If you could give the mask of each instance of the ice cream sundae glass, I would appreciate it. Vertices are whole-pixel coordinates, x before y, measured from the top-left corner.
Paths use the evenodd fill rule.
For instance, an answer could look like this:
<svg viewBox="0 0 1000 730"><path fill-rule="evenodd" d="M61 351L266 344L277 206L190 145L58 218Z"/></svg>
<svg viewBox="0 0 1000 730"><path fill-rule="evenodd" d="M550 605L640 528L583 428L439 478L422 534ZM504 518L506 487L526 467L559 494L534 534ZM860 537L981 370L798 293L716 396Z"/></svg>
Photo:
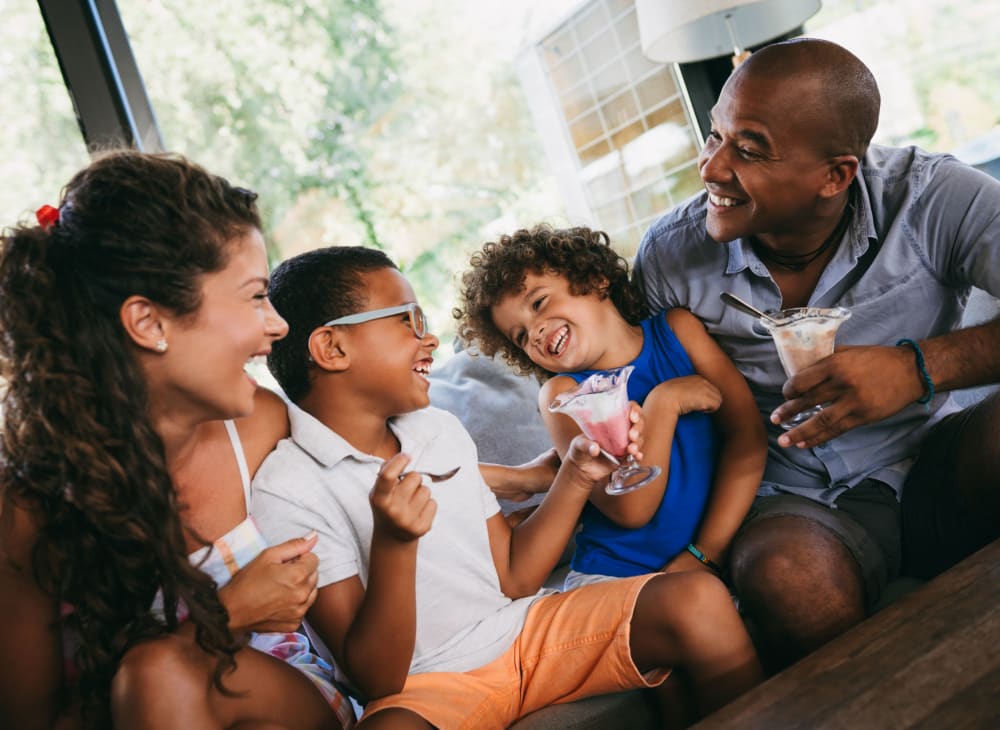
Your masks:
<svg viewBox="0 0 1000 730"><path fill-rule="evenodd" d="M634 366L595 373L582 382L576 389L559 394L548 407L551 412L563 413L573 418L586 436L597 443L605 456L619 466L612 474L605 491L613 495L625 494L647 484L662 472L659 466L642 466L627 450L631 425L629 415L630 409L626 384Z"/></svg>
<svg viewBox="0 0 1000 730"><path fill-rule="evenodd" d="M790 377L806 367L833 353L835 337L839 326L850 317L851 312L844 307L826 308L803 307L779 310L759 319L760 323L770 332L786 374ZM782 427L788 429L796 427L822 410L822 405L816 405L781 423Z"/></svg>

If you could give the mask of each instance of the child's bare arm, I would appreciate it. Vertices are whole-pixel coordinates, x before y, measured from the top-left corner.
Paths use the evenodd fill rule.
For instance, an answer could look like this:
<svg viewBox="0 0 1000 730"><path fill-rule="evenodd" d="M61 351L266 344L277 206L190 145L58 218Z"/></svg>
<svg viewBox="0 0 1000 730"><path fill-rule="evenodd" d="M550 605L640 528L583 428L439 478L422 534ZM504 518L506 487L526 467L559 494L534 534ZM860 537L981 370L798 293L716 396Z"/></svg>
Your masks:
<svg viewBox="0 0 1000 730"><path fill-rule="evenodd" d="M642 409L647 425L644 432L642 465L660 465L661 474L641 489L622 495L608 495L602 489L594 491L590 500L607 517L622 527L634 529L644 526L653 516L661 503L669 476L670 457L678 416L693 411L712 411L719 407L720 397L718 390L700 375L671 379L656 386L645 399ZM561 376L547 381L540 394L541 410L551 437L558 450L581 430L568 415L549 413L544 405L551 401L557 394L576 386L572 378Z"/></svg>
<svg viewBox="0 0 1000 730"><path fill-rule="evenodd" d="M670 474L671 453L678 420L681 415L695 411L712 412L719 407L721 397L718 389L700 375L690 375L671 379L657 385L647 396L642 407L646 421L650 424L644 445L644 464L661 466L661 474L648 485L634 492L623 496L631 499L621 500L620 496L603 494L595 495L594 503L607 516L621 526L634 529L644 526L653 516L661 505Z"/></svg>
<svg viewBox="0 0 1000 730"><path fill-rule="evenodd" d="M559 456L553 447L525 463L517 466L508 466L496 464L480 463L479 467L482 477L497 497L517 501L525 500L536 494L547 491L555 478L560 463Z"/></svg>
<svg viewBox="0 0 1000 730"><path fill-rule="evenodd" d="M676 309L665 314L668 322L687 352L696 371L714 384L722 394L722 404L714 416L722 442L714 481L705 514L695 543L703 553L720 566L726 562L731 541L740 525L759 487L767 455L767 440L764 422L746 382L730 359L713 340L700 321L686 310ZM685 552L673 560L667 569L689 569L703 566L690 553Z"/></svg>
<svg viewBox="0 0 1000 730"><path fill-rule="evenodd" d="M367 590L357 576L323 587L308 614L310 622L330 649L341 668L358 690L369 700L402 691L414 651L416 626L415 574L418 540L431 528L436 508L428 488L422 485L420 474L412 473L400 480L400 475L410 459L398 454L383 466L370 497L374 519Z"/></svg>
<svg viewBox="0 0 1000 730"><path fill-rule="evenodd" d="M537 591L551 572L562 553L574 530L581 511L592 491L603 487L614 465L600 454L598 445L581 435L573 439L553 484L542 503L528 518L512 529L500 514L494 515L487 523L491 548L501 587L505 594L512 598L531 595ZM640 423L632 427L630 434L635 450L641 443L642 427ZM633 422L641 420L638 406L633 406Z"/></svg>

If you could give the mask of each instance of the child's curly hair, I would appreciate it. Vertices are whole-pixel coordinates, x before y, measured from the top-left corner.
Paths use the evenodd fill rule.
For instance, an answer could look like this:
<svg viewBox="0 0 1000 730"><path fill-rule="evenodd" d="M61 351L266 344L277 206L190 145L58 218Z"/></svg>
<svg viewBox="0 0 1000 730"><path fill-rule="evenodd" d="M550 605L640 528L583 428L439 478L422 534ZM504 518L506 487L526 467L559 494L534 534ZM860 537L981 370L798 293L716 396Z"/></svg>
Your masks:
<svg viewBox="0 0 1000 730"><path fill-rule="evenodd" d="M459 320L458 335L464 342L477 344L479 351L488 357L500 353L505 362L522 374L534 374L542 381L553 374L538 366L497 328L492 317L492 308L509 296L522 291L527 273L553 274L565 277L573 294L581 296L602 290L629 324L638 324L645 315L645 307L636 288L630 281L627 261L612 248L607 233L584 227L558 229L542 224L529 229L521 229L510 235L503 235L495 242L488 242L469 259L471 268L462 275L461 306L453 310L454 317Z"/></svg>

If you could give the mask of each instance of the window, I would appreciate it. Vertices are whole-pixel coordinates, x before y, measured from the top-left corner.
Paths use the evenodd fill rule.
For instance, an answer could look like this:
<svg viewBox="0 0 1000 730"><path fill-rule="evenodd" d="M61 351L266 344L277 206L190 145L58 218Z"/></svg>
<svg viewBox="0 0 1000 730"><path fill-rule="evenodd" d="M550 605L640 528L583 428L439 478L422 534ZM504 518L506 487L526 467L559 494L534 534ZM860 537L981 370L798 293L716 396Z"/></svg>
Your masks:
<svg viewBox="0 0 1000 730"><path fill-rule="evenodd" d="M991 160L1000 157L1000 140L996 133L1000 119L1000 53L995 40L1000 31L1000 14L995 3L978 3L955 0L824 0L822 10L805 24L806 34L837 42L853 52L872 69L883 95L880 122L874 141L890 145L915 144L931 151L952 152L967 162L987 167Z"/></svg>
<svg viewBox="0 0 1000 730"><path fill-rule="evenodd" d="M618 249L626 255L632 254L651 219L701 188L695 164L700 143L688 116L679 80L672 66L651 62L642 55L634 5L631 1L593 0L538 42L530 52L540 59L534 70L546 77L549 92L557 100L554 114L571 146L571 161L565 166L582 192L585 206L569 212L607 231ZM559 138L553 136L546 140L550 155L560 156ZM529 94L530 102L540 108L549 103L544 94ZM530 61L522 74L532 74Z"/></svg>
<svg viewBox="0 0 1000 730"><path fill-rule="evenodd" d="M410 279L430 319L431 330L442 338L441 358L446 357L454 330L451 312L457 297L456 274L465 268L470 252L494 235L562 213L563 207L511 63L526 22L538 12L531 0L465 3L441 0L388 0L379 3L345 0L299 3L271 0L208 2L201 0L117 0L167 148L185 153L209 168L259 192L273 258L279 260L308 249L335 244L363 244L385 248Z"/></svg>
<svg viewBox="0 0 1000 730"><path fill-rule="evenodd" d="M6 182L0 189L0 225L9 226L21 220L33 220L33 212L43 204L56 204L62 187L76 171L87 163L88 157L67 91L37 5L29 2L11 3L0 0L4 19L0 26L0 87L5 91L5 111L0 140L0 178Z"/></svg>
<svg viewBox="0 0 1000 730"><path fill-rule="evenodd" d="M651 220L702 188L695 162L701 141L691 116L714 103L716 92L709 88L729 75L729 59L714 59L703 64L685 64L683 78L675 67L652 63L642 55L632 0L591 0L580 3L568 18L536 39L521 62L521 77L571 219L607 229L622 254L631 255ZM1000 14L993 3L971 3L958 0L824 0L821 10L803 26L807 35L829 39L850 49L872 69L883 93L882 115L875 142L891 145L915 144L933 151L945 151L1000 177L1000 163L1000 55L994 40L1000 33ZM684 77L692 81L690 90L684 87Z"/></svg>

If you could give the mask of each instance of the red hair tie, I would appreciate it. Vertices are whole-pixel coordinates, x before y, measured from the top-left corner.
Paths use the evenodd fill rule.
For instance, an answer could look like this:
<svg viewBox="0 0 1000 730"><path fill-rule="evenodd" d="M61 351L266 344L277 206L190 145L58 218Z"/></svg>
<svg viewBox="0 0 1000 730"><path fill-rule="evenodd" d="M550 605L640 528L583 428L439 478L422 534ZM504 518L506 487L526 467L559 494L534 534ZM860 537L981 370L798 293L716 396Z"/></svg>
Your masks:
<svg viewBox="0 0 1000 730"><path fill-rule="evenodd" d="M54 225L58 224L60 217L60 213L58 209L49 205L42 205L36 212L36 218L40 226L46 230L50 228Z"/></svg>

